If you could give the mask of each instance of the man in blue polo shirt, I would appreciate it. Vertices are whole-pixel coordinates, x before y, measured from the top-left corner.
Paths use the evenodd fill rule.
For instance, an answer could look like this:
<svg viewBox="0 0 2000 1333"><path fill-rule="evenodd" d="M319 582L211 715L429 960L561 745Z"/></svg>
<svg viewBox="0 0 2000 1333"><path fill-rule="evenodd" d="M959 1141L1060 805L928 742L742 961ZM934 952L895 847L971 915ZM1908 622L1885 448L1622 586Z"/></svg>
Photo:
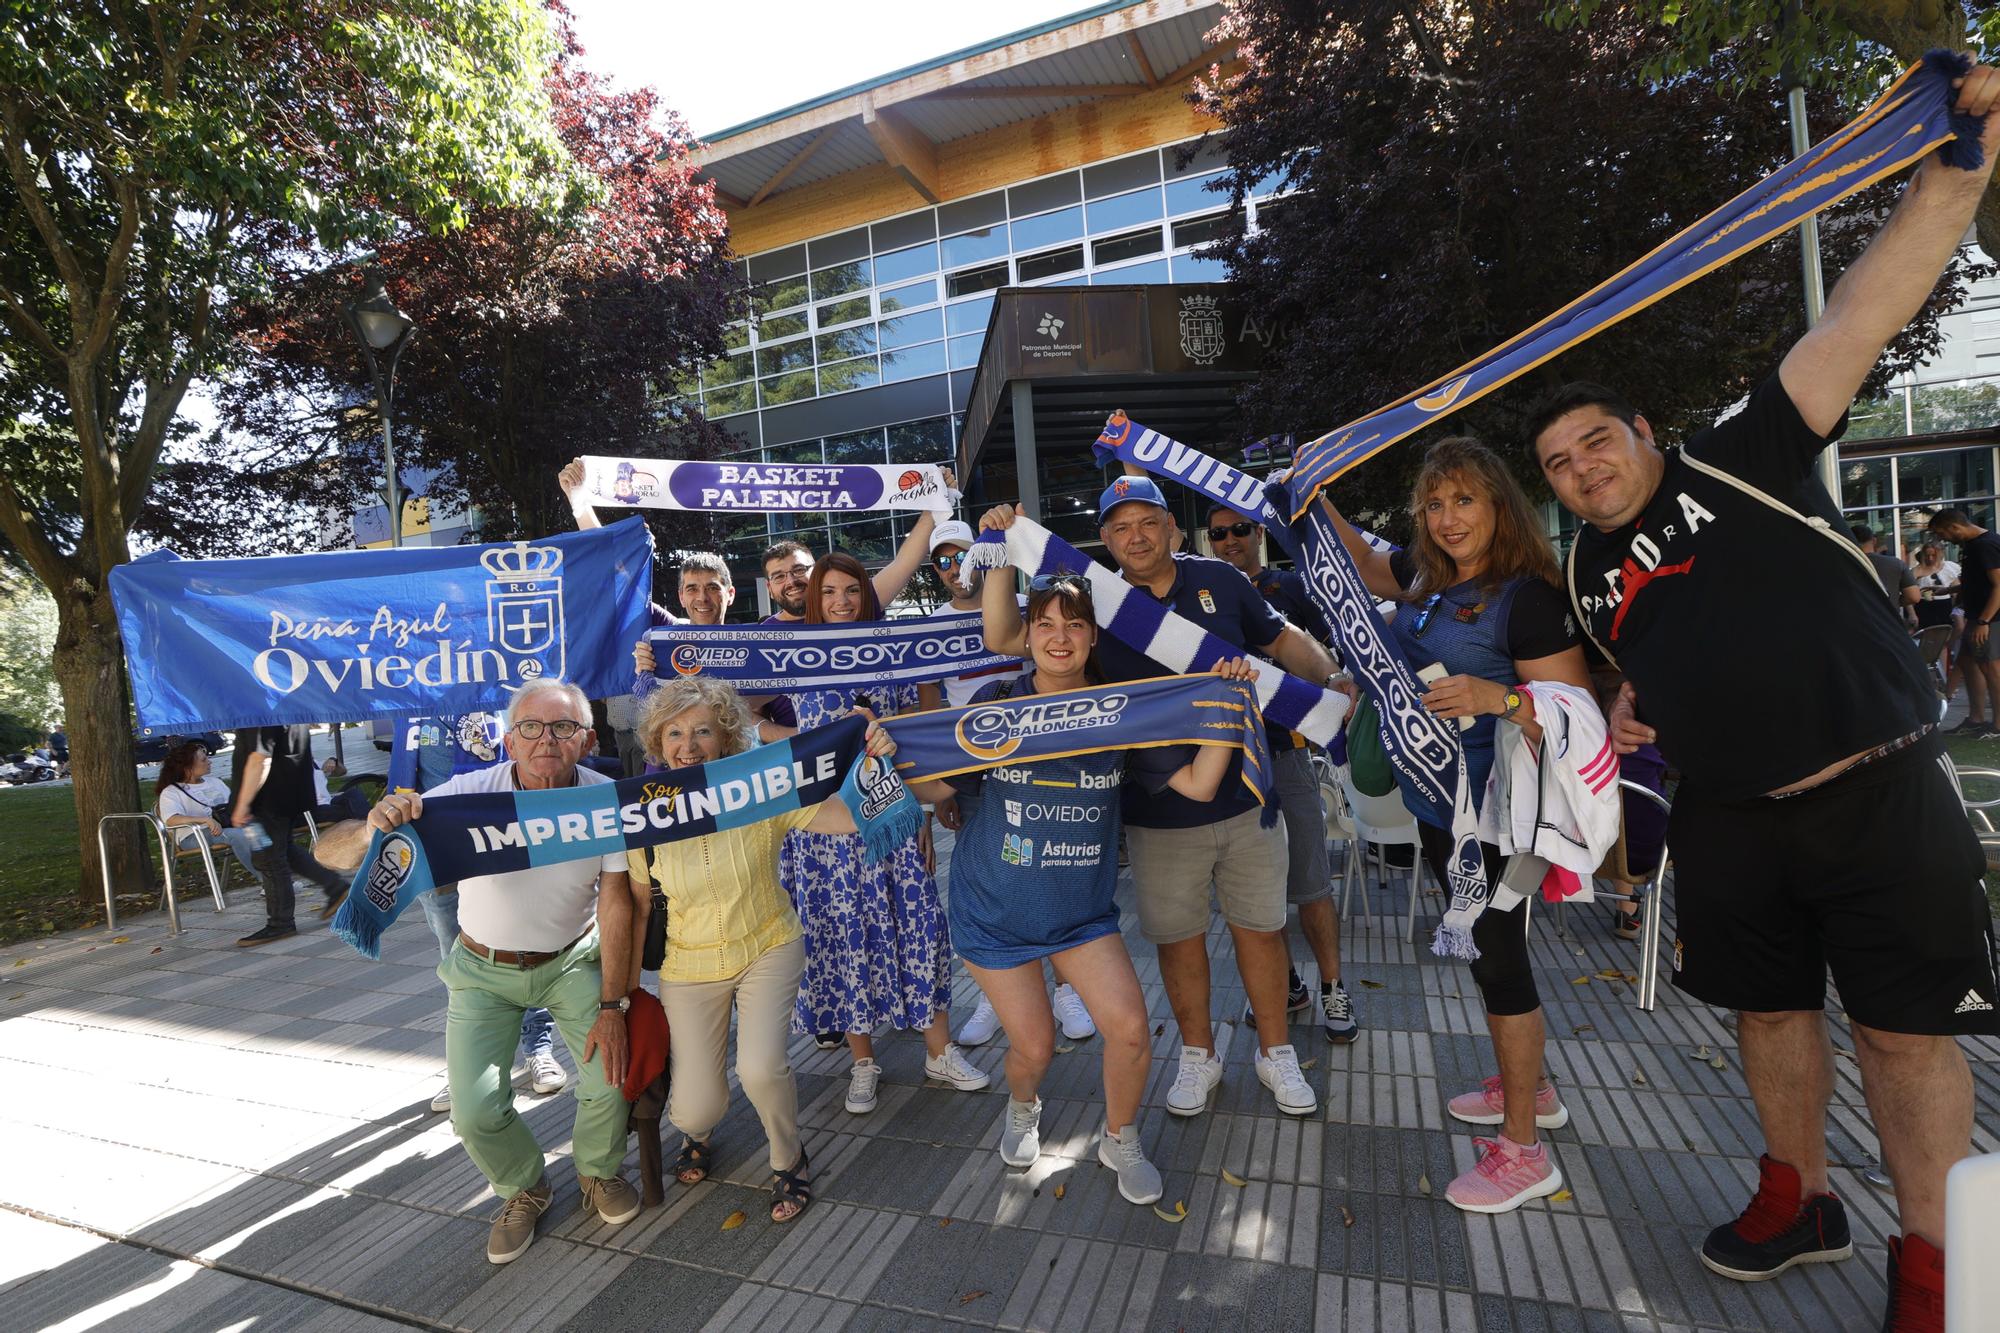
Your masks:
<svg viewBox="0 0 2000 1333"><path fill-rule="evenodd" d="M1259 811L1240 780L1238 756L1212 802L1193 802L1168 789L1155 796L1128 782L1123 791L1123 813L1142 933L1156 944L1164 986L1183 1039L1180 1063L1167 1099L1169 1113L1188 1117L1203 1112L1223 1073L1212 1039L1210 968L1205 939L1209 924L1211 888L1229 926L1259 1032L1255 1071L1288 1115L1316 1112L1318 1100L1299 1067L1286 1022L1288 956L1282 932L1286 917L1287 846L1284 828L1261 828ZM1334 670L1327 650L1275 612L1240 573L1222 560L1177 553L1183 537L1157 484L1145 476L1125 476L1103 491L1098 507L1101 535L1124 580L1237 648L1256 651L1302 679L1320 683ZM1108 682L1170 675L1170 670L1107 633L1100 636L1096 656ZM988 640L994 650L1026 655L1025 629L1017 620L1011 632Z"/></svg>
<svg viewBox="0 0 2000 1333"><path fill-rule="evenodd" d="M1288 834L1287 902L1297 908L1300 930L1318 963L1318 1016L1328 1040L1338 1044L1352 1043L1359 1036L1351 1001L1340 979L1339 922L1334 907L1325 826L1325 811L1311 759L1310 744L1287 728L1267 726L1275 770L1275 786ZM1298 574L1263 565L1265 527L1255 519L1222 505L1211 505L1206 519L1210 550L1244 575L1261 596L1291 623L1323 645L1330 643L1331 630ZM1287 1006L1290 1012L1304 1011L1314 1001L1295 967L1289 970Z"/></svg>

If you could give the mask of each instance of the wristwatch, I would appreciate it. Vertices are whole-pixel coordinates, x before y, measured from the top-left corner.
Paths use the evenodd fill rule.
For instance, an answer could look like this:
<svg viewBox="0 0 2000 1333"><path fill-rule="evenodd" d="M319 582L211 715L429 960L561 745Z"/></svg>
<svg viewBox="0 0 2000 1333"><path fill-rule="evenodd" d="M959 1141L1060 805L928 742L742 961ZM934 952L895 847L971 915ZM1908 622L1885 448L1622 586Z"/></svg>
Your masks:
<svg viewBox="0 0 2000 1333"><path fill-rule="evenodd" d="M600 1012L614 1010L624 1013L629 1011L631 1004L630 998L624 995L613 1000L600 1000Z"/></svg>
<svg viewBox="0 0 2000 1333"><path fill-rule="evenodd" d="M1505 707L1503 713L1499 715L1503 719L1510 718L1520 709L1524 702L1524 698L1518 689L1508 689L1505 693L1504 699Z"/></svg>

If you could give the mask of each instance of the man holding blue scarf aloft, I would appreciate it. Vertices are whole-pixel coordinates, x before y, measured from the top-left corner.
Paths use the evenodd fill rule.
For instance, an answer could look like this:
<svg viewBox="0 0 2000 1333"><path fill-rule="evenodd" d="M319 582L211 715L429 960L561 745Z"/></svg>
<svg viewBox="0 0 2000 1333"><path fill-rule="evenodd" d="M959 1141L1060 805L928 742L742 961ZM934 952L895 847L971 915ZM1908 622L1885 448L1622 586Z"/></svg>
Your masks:
<svg viewBox="0 0 2000 1333"><path fill-rule="evenodd" d="M524 1011L546 1008L578 1063L572 1154L585 1202L610 1226L630 1221L641 1209L639 1194L618 1173L625 1154L628 1106L620 1090L627 1071L626 998L637 982L642 934L632 926L651 901L634 895L623 852L459 880L459 938L438 970L450 993L445 1037L453 1128L503 1203L489 1235L488 1259L502 1265L524 1254L551 1199L542 1150L513 1107L510 1072ZM454 776L425 796L545 790L606 783L611 780L580 764L593 739L589 701L575 685L540 679L519 689L508 709L505 745L510 762ZM408 793L387 796L349 837L355 845L331 852L340 861L358 860L368 828L388 832L420 816L424 797Z"/></svg>

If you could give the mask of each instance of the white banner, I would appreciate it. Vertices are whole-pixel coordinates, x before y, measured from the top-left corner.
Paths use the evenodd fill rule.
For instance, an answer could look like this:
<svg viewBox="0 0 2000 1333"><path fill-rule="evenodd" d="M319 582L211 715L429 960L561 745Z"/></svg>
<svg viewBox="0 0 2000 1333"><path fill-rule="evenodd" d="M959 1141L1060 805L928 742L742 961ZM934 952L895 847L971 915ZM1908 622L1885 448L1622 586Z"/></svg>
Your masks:
<svg viewBox="0 0 2000 1333"><path fill-rule="evenodd" d="M584 456L584 490L594 505L710 512L771 512L820 513L907 510L949 512L960 495L949 487L940 464L911 465L703 462Z"/></svg>

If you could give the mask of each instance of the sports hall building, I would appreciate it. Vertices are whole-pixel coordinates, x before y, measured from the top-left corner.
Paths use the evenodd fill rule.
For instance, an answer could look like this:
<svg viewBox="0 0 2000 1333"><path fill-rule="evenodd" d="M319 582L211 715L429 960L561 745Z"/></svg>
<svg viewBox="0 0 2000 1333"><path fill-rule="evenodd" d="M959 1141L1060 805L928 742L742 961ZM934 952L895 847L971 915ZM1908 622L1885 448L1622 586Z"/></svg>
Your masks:
<svg viewBox="0 0 2000 1333"><path fill-rule="evenodd" d="M728 331L729 352L682 389L739 440L741 460L832 463L956 461L972 506L1016 500L1077 545L1096 544L1095 500L1103 478L1088 449L1112 407L1162 432L1223 453L1241 434L1232 399L1267 347L1286 334L1232 301L1221 265L1198 254L1224 223L1230 200L1214 190L1223 161L1200 141L1213 126L1187 100L1192 79L1235 55L1210 37L1223 8L1212 0L1119 0L870 80L709 135L699 160L723 204L756 317ZM1993 527L2000 417L2000 281L1987 281L1948 323L1945 355L1881 403L1861 406L1843 455L1843 505L1906 542L1934 507L1954 502ZM831 523L821 515L746 516L724 546L732 566L746 575L767 543L793 535L816 551L844 547L873 565L887 559L909 520L884 514ZM1253 190L1242 206L1253 229L1285 203L1272 189Z"/></svg>

